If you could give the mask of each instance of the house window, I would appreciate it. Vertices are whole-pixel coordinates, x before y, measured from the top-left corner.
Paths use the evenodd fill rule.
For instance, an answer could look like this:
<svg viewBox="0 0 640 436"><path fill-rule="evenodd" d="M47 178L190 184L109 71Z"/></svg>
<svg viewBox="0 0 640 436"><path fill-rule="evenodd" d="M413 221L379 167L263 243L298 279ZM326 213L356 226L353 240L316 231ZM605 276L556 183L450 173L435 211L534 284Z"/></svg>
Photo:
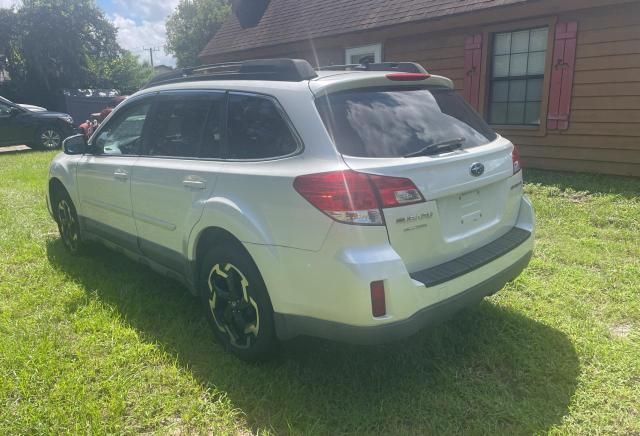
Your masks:
<svg viewBox="0 0 640 436"><path fill-rule="evenodd" d="M490 123L502 125L539 125L541 116L541 105L547 43L548 37L548 27L527 30L494 34L493 39L490 105Z"/></svg>
<svg viewBox="0 0 640 436"><path fill-rule="evenodd" d="M376 44L346 49L346 64L357 64L374 63L378 63L382 62L382 47L380 43Z"/></svg>

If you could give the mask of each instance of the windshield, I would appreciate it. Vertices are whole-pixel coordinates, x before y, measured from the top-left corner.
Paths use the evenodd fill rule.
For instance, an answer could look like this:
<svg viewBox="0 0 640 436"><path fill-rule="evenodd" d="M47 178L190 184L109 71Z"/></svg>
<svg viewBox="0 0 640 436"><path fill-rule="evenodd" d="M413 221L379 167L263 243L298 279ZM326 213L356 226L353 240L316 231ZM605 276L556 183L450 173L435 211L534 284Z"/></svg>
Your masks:
<svg viewBox="0 0 640 436"><path fill-rule="evenodd" d="M435 144L462 138L462 149L487 144L498 137L482 118L453 90L446 88L395 88L365 88L340 92L317 98L316 104L325 125L338 149L342 154L359 157L400 157L410 155Z"/></svg>

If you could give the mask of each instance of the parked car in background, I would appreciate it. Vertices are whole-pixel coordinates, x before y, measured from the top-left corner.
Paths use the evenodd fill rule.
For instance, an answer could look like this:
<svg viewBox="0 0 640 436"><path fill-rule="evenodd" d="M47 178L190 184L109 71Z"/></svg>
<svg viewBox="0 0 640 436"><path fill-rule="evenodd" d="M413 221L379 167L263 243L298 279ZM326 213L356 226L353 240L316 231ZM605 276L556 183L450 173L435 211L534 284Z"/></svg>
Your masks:
<svg viewBox="0 0 640 436"><path fill-rule="evenodd" d="M31 111L4 98L0 97L0 146L17 145L26 145L35 149L50 150L59 149L64 138L72 135L77 131L74 127L72 117L67 114L48 111Z"/></svg>
<svg viewBox="0 0 640 436"><path fill-rule="evenodd" d="M39 106L27 104L18 104L18 106L33 112L42 112L47 111L47 109Z"/></svg>
<svg viewBox="0 0 640 436"><path fill-rule="evenodd" d="M218 340L235 355L248 360L263 358L282 340L305 335L365 344L397 340L497 292L527 266L533 250L535 221L532 205L524 195L519 153L512 143L494 132L454 90L452 80L430 74L414 63L333 66L317 72L304 60L277 59L241 62L233 72L228 64L205 66L159 77L116 109L86 143L81 135L68 138L50 167L47 202L67 249L77 253L83 240L97 240L182 282L197 296Z"/></svg>
<svg viewBox="0 0 640 436"><path fill-rule="evenodd" d="M15 103L3 97L0 97L0 102L6 102L4 103L14 104L30 111L36 112L40 112L47 111L47 109L39 106L27 104Z"/></svg>

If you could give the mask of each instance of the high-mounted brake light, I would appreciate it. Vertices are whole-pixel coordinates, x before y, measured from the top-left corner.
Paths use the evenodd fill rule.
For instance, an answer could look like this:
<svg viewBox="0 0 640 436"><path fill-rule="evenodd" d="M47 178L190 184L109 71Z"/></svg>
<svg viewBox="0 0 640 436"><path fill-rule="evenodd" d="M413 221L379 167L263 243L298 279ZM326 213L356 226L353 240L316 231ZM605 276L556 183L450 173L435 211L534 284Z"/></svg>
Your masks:
<svg viewBox="0 0 640 436"><path fill-rule="evenodd" d="M336 221L350 224L367 225L384 225L382 209L424 202L424 197L410 179L361 173L351 170L346 170L298 176L293 182L294 189L315 207Z"/></svg>
<svg viewBox="0 0 640 436"><path fill-rule="evenodd" d="M416 81L425 80L431 76L430 74L420 73L392 73L385 75L389 80L396 81Z"/></svg>
<svg viewBox="0 0 640 436"><path fill-rule="evenodd" d="M514 175L518 173L522 169L521 162L521 158L519 152L519 151L516 145L515 146L514 144L512 153L513 173Z"/></svg>

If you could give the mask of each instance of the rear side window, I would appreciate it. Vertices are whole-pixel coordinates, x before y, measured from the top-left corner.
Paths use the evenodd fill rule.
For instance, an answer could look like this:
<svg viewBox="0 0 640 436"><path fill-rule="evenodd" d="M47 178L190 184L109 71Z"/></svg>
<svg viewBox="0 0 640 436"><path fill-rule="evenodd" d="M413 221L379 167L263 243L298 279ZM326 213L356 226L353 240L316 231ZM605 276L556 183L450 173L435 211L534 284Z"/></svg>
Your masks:
<svg viewBox="0 0 640 436"><path fill-rule="evenodd" d="M463 138L463 147L467 148L487 144L498 137L482 118L453 90L446 88L408 88L368 88L345 91L318 98L316 104L325 125L338 149L342 154L358 157L400 157L415 153L431 145Z"/></svg>
<svg viewBox="0 0 640 436"><path fill-rule="evenodd" d="M260 159L284 156L296 152L298 144L292 132L275 103L272 99L260 96L241 94L229 94L228 123L228 147L227 158L234 159Z"/></svg>
<svg viewBox="0 0 640 436"><path fill-rule="evenodd" d="M209 98L198 96L178 96L159 100L157 104L146 142L147 154L153 156L184 157L197 157L203 137L203 132L212 102Z"/></svg>

